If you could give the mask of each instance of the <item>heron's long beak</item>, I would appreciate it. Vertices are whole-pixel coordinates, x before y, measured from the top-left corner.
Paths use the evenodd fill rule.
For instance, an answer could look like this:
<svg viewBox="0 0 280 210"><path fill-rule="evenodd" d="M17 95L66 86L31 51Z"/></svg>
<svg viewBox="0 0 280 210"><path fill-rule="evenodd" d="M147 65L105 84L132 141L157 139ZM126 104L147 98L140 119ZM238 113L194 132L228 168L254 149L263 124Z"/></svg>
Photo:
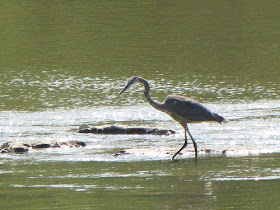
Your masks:
<svg viewBox="0 0 280 210"><path fill-rule="evenodd" d="M130 85L126 85L119 94L119 96L124 92L130 87Z"/></svg>

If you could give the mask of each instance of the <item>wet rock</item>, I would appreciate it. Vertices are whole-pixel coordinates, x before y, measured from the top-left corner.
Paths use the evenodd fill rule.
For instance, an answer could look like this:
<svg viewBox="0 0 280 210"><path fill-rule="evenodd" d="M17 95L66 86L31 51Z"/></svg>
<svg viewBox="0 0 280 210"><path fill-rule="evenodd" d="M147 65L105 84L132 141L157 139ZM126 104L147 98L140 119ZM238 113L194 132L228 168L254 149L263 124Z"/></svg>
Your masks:
<svg viewBox="0 0 280 210"><path fill-rule="evenodd" d="M206 154L209 154L213 152L211 149L206 149L204 151ZM203 151L203 150L202 150Z"/></svg>
<svg viewBox="0 0 280 210"><path fill-rule="evenodd" d="M61 145L72 147L83 147L87 145L84 142L80 141L74 141L62 142L60 143L56 141L48 141L44 142L36 141L30 141L28 142L7 142L3 144L2 145L0 148L0 153L23 153L28 152L30 148L34 149L53 148L57 148L61 147Z"/></svg>
<svg viewBox="0 0 280 210"><path fill-rule="evenodd" d="M153 129L145 128L130 128L115 126L114 125L107 127L100 128L94 127L90 128L88 125L84 124L79 127L79 133L85 133L104 134L134 134L143 135L147 134L156 135L167 135L174 134L176 133L172 130L162 129L155 128Z"/></svg>
<svg viewBox="0 0 280 210"><path fill-rule="evenodd" d="M36 141L32 141L28 143L23 144L26 146L30 147L34 149L50 148L60 147L59 143L56 141L48 141L44 142Z"/></svg>
<svg viewBox="0 0 280 210"><path fill-rule="evenodd" d="M23 153L28 151L29 149L28 147L22 144L21 144L14 142L7 142L5 143L1 146L0 151L2 153L8 153L12 152L17 153Z"/></svg>
<svg viewBox="0 0 280 210"><path fill-rule="evenodd" d="M131 154L129 153L128 153L124 150L120 150L122 151L119 151L113 156L118 157L116 156Z"/></svg>
<svg viewBox="0 0 280 210"><path fill-rule="evenodd" d="M15 147L13 151L16 153L23 153L28 151L29 149L26 147L16 147L16 149Z"/></svg>
<svg viewBox="0 0 280 210"><path fill-rule="evenodd" d="M60 145L62 145L72 147L85 147L86 145L84 142L80 141L69 141L67 142L61 142Z"/></svg>

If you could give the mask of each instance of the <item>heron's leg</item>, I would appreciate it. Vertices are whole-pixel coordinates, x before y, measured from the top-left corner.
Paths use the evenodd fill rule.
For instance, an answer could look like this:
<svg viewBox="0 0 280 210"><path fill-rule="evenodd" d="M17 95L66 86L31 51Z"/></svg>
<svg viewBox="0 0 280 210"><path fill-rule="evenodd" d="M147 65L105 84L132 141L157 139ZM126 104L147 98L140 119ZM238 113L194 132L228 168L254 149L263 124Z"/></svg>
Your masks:
<svg viewBox="0 0 280 210"><path fill-rule="evenodd" d="M187 145L187 132L185 128L185 143L184 144L179 151L178 151L173 155L172 160L176 157L175 156L179 154Z"/></svg>
<svg viewBox="0 0 280 210"><path fill-rule="evenodd" d="M193 144L195 151L195 156L197 159L197 145L189 130L187 124L186 125L186 130L188 133L193 143Z"/></svg>

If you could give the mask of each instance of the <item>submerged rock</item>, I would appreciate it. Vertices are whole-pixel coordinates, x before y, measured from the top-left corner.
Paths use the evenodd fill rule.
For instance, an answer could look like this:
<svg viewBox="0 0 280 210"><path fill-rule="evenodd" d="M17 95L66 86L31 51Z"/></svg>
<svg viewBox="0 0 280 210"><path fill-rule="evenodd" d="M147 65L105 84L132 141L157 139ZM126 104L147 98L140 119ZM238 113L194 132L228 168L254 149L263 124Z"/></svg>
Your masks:
<svg viewBox="0 0 280 210"><path fill-rule="evenodd" d="M113 155L116 157L122 155L126 155L131 153L128 153L124 150L120 150L122 151L119 151Z"/></svg>
<svg viewBox="0 0 280 210"><path fill-rule="evenodd" d="M84 124L79 127L79 133L85 133L104 134L134 134L143 135L147 134L158 135L166 135L175 134L175 131L171 130L154 128L154 129L145 128L139 127L141 128L130 128L115 126L114 125L107 127L100 128L94 127L90 128L88 125Z"/></svg>
<svg viewBox="0 0 280 210"><path fill-rule="evenodd" d="M2 145L0 148L0 153L23 153L28 152L30 148L34 149L51 148L60 148L61 146L78 147L83 147L87 145L84 142L80 141L74 141L62 142L60 143L56 141L48 141L44 142L36 141L30 141L28 142L7 142L3 144Z"/></svg>
<svg viewBox="0 0 280 210"><path fill-rule="evenodd" d="M169 157L171 158L178 150L178 148L165 147L163 148L131 148L123 150L118 151L113 155L116 157L120 157L130 155L136 157L136 156L141 157L141 156L154 157ZM198 151L199 157L208 156L216 156L221 155L226 156L230 156L238 154L238 150L224 150L216 148L203 148ZM178 158L179 156L188 157L194 157L194 150L191 148L186 148L178 154Z"/></svg>

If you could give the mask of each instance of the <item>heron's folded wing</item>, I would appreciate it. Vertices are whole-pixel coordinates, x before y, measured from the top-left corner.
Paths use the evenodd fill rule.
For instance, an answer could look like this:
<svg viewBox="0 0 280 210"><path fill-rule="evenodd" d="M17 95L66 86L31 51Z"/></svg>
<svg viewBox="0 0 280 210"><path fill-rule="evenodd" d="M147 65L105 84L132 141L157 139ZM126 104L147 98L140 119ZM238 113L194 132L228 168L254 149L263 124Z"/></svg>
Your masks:
<svg viewBox="0 0 280 210"><path fill-rule="evenodd" d="M189 121L210 121L214 120L214 117L212 112L200 103L190 100L186 99L182 100L182 99L179 100L175 98L169 101L167 101L166 100L169 111L175 114L181 118L187 119Z"/></svg>

